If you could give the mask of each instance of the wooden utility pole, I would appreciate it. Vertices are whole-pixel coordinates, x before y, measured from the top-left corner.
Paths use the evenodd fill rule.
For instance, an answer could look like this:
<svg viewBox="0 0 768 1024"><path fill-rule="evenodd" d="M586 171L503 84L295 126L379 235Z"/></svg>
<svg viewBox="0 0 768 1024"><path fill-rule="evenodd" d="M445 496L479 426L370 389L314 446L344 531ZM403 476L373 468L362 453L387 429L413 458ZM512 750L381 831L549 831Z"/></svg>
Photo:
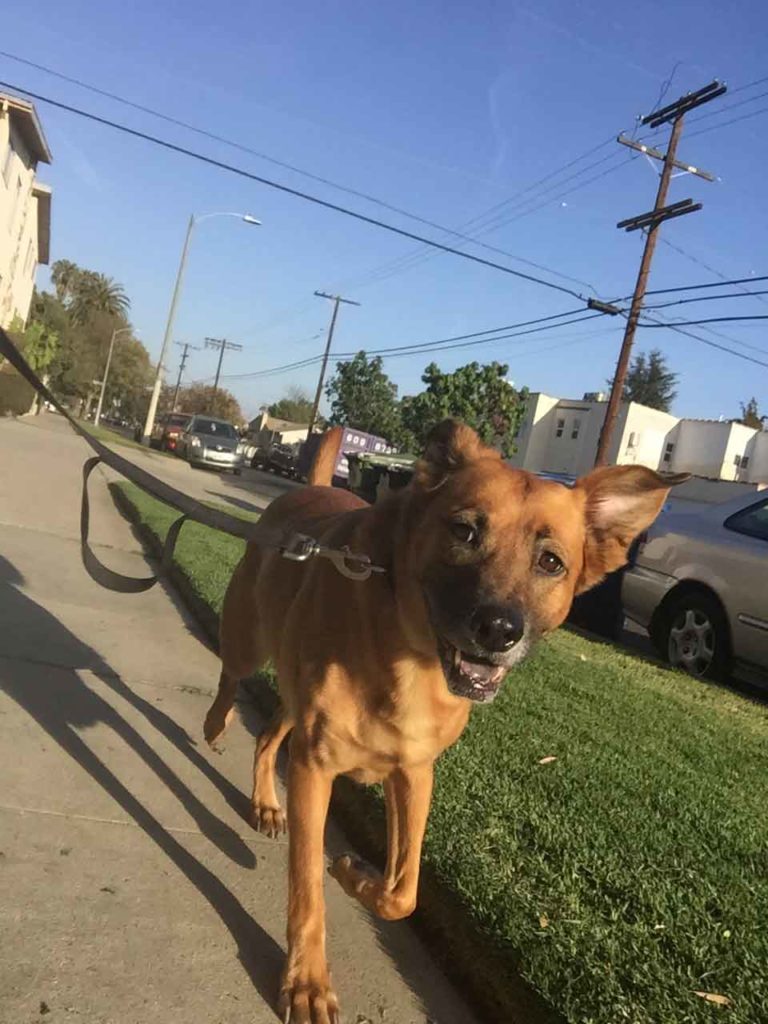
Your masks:
<svg viewBox="0 0 768 1024"><path fill-rule="evenodd" d="M224 353L227 350L243 351L241 345L229 342L224 339L218 339L205 337L205 348L216 349L219 351L219 356L210 403L211 409L211 414L213 414L218 388Z"/></svg>
<svg viewBox="0 0 768 1024"><path fill-rule="evenodd" d="M331 346L339 309L341 303L359 306L358 302L349 299L319 291L314 291L315 296L330 300L334 303L318 383L307 433L307 442L310 438L317 418Z"/></svg>
<svg viewBox="0 0 768 1024"><path fill-rule="evenodd" d="M642 152L648 157L660 160L663 165L653 210L617 223L617 227L630 231L646 229L646 239L609 399L594 464L600 466L606 463L622 396L634 337L642 309L659 227L666 220L701 210L701 204L688 199L669 206L665 206L673 169L678 168L711 181L714 176L677 160L678 143L682 132L684 113L723 94L727 90L725 85L716 81L696 92L687 94L666 107L640 119L640 123L655 128L665 123L672 122L672 131L665 154L619 135L618 141Z"/></svg>
<svg viewBox="0 0 768 1024"><path fill-rule="evenodd" d="M182 377L188 357L189 350L200 350L188 343L175 342L175 344L183 348L183 353L181 359L177 381L175 387L171 411L175 413Z"/></svg>

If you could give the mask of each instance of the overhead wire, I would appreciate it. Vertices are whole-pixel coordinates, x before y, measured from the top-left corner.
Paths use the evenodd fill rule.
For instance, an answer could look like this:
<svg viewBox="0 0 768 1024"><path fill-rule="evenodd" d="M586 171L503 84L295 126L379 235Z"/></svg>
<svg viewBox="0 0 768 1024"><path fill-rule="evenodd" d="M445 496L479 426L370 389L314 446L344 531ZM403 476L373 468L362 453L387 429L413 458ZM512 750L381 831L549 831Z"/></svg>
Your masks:
<svg viewBox="0 0 768 1024"><path fill-rule="evenodd" d="M214 158L169 141L32 91L16 84L0 81L0 87L17 91L36 100L176 153L247 179L366 224L472 262L574 297L584 301L584 296L572 289L458 249L387 222L268 178L232 164Z"/></svg>
<svg viewBox="0 0 768 1024"><path fill-rule="evenodd" d="M64 74L44 65L18 56L7 51L0 50L0 55L43 72L49 75L183 129L251 155L277 166L334 189L356 197L440 231L532 267L595 290L591 284L524 257L519 256L504 249L475 240L458 229L450 228L368 193L334 181L326 177L275 157L237 141L200 127L79 79ZM565 165L561 170L565 170L612 140L606 140ZM518 194L522 194L535 187L535 183ZM546 182L553 172L541 179Z"/></svg>
<svg viewBox="0 0 768 1024"><path fill-rule="evenodd" d="M657 322L656 326L662 326L681 334L694 339L705 345L725 352L736 357L754 364L768 368L768 361L760 360L713 341L673 323L667 323ZM643 324L648 328L649 324ZM651 320L654 318L646 317Z"/></svg>
<svg viewBox="0 0 768 1024"><path fill-rule="evenodd" d="M392 357L425 354L492 343L538 333L573 324L604 317L603 313L588 313L588 314L563 321L522 330L516 328L529 324L540 324L551 317L541 318L483 332L475 332L443 339L433 342L416 343L404 346L394 346L376 349L360 348L355 351L337 352L332 355L331 361L340 361L354 357L357 351L365 351L367 355L374 356ZM288 370L300 369L320 362L323 357L321 353L306 359L283 365L236 375L229 375L229 379L250 379ZM489 335L493 333L493 337L487 336L477 340L477 334ZM507 330L512 333L502 334L494 333Z"/></svg>

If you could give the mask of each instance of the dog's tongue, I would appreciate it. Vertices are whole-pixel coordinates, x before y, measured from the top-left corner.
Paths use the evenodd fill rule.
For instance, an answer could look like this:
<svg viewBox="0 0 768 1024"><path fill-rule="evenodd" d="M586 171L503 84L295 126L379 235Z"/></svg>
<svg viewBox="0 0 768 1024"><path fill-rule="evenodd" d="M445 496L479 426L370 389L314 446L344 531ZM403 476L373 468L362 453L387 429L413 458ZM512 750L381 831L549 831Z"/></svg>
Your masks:
<svg viewBox="0 0 768 1024"><path fill-rule="evenodd" d="M504 667L470 660L463 656L460 661L459 666L461 673L466 676L474 683L485 685L491 685L500 681L505 672Z"/></svg>

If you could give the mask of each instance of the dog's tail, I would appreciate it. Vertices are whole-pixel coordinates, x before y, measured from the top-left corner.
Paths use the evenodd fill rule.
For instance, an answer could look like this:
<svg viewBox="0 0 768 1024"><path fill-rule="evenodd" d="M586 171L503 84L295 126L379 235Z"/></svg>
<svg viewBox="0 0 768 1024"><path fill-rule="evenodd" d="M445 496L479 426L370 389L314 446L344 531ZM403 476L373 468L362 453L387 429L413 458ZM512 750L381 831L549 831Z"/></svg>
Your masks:
<svg viewBox="0 0 768 1024"><path fill-rule="evenodd" d="M309 485L326 486L331 486L343 437L343 427L337 426L325 432L322 436L314 457L308 476Z"/></svg>

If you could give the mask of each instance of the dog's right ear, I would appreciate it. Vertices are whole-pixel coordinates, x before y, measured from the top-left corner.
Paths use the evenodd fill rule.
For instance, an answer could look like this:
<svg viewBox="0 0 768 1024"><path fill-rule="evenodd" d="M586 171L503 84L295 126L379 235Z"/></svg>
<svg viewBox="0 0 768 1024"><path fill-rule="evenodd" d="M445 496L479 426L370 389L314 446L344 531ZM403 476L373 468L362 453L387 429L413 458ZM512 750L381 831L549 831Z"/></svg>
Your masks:
<svg viewBox="0 0 768 1024"><path fill-rule="evenodd" d="M440 486L448 475L481 458L495 457L500 458L499 453L483 444L475 431L470 427L460 421L453 419L446 419L435 426L428 437L424 455L416 464L414 477L417 484L427 490L433 490Z"/></svg>

